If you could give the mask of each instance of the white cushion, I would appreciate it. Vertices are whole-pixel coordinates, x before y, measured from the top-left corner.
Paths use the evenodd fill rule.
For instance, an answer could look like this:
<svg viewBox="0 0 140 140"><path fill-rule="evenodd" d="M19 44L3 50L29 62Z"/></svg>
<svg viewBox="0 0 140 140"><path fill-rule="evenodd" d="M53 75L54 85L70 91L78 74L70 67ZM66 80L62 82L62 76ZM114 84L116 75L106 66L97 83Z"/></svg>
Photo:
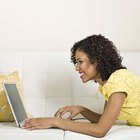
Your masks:
<svg viewBox="0 0 140 140"><path fill-rule="evenodd" d="M52 140L63 140L64 134L63 130L57 129L47 129L37 130L31 131L23 129L16 127L15 123L0 123L0 139L3 140L47 140L45 139Z"/></svg>

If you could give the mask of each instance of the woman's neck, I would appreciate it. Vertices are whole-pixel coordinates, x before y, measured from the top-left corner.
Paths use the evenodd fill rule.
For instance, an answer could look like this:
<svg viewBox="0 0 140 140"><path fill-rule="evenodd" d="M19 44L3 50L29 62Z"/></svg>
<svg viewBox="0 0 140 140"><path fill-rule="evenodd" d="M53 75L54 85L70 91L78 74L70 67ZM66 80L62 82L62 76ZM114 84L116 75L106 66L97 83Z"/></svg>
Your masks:
<svg viewBox="0 0 140 140"><path fill-rule="evenodd" d="M102 79L96 79L95 81L99 83L99 84L103 86L107 81L108 80L102 81Z"/></svg>

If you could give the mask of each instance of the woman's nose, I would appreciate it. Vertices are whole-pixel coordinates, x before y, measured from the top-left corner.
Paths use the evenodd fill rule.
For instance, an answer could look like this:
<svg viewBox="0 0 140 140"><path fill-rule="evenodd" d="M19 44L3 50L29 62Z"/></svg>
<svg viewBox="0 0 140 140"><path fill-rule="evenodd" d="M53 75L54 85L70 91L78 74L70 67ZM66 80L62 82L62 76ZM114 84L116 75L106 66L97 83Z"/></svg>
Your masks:
<svg viewBox="0 0 140 140"><path fill-rule="evenodd" d="M79 69L79 66L76 66L75 69L77 71L79 71L80 67Z"/></svg>

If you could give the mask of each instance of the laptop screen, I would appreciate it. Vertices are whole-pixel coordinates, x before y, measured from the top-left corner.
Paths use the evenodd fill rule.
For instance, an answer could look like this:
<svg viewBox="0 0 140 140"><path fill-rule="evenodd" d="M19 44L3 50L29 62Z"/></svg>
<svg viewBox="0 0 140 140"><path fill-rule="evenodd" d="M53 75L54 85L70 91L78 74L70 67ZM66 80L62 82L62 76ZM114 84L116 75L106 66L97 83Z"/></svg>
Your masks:
<svg viewBox="0 0 140 140"><path fill-rule="evenodd" d="M16 84L13 84L9 83L11 84L4 83L5 91L6 89L5 93L6 92L8 97L10 101L9 101L11 105L12 108L11 108L14 113L15 116L14 116L18 124L22 121L26 119L27 117L26 111L25 110L21 99L17 88Z"/></svg>

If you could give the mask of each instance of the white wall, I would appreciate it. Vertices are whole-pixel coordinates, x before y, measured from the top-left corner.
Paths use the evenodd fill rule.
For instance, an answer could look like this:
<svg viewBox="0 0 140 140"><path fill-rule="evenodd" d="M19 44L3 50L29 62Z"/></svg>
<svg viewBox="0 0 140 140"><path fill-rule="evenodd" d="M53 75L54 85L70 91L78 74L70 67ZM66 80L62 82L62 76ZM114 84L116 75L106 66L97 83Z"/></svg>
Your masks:
<svg viewBox="0 0 140 140"><path fill-rule="evenodd" d="M75 41L76 42L85 37L93 34L97 34L101 33L107 37L115 43L119 50L124 51L140 51L140 39L139 41L140 33L140 0L0 0L0 51L50 51L69 51Z"/></svg>

